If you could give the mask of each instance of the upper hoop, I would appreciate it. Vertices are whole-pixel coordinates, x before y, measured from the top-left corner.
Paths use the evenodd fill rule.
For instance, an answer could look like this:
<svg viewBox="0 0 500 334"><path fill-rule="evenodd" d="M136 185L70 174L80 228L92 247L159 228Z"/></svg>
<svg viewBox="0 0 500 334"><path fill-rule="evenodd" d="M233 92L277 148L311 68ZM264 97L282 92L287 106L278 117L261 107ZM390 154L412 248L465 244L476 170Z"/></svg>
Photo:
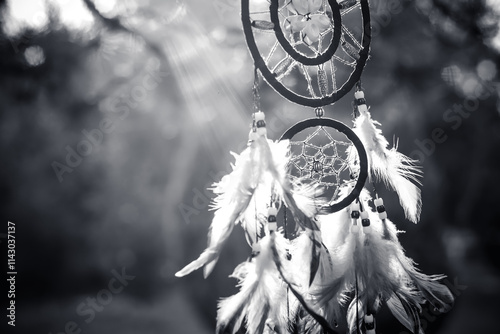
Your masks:
<svg viewBox="0 0 500 334"><path fill-rule="evenodd" d="M361 47L356 55L357 58L353 64L353 69L346 81L338 88L334 87L330 94L319 94L322 96L305 96L293 91L279 80L277 73L273 73L264 59L260 52L256 42L252 25L253 23L250 17L250 0L241 0L241 16L244 33L248 47L254 61L255 66L259 69L264 78L280 95L293 102L304 106L315 107L319 107L331 104L337 101L349 92L360 78L368 57L369 53L371 38L371 29L370 14L368 0L360 0L362 23L362 36L360 44ZM342 28L334 30L332 40L328 50L314 58L307 57L300 54L292 47L283 35L276 12L278 9L278 0L271 0L269 11L273 25L272 30L274 31L276 38L283 49L293 60L305 66L318 66L329 61L338 49L339 44L336 35L341 33ZM340 18L336 17L337 10L340 5L335 1L329 0L333 13L334 27L339 25L343 27ZM320 60L326 60L322 63L319 63Z"/></svg>

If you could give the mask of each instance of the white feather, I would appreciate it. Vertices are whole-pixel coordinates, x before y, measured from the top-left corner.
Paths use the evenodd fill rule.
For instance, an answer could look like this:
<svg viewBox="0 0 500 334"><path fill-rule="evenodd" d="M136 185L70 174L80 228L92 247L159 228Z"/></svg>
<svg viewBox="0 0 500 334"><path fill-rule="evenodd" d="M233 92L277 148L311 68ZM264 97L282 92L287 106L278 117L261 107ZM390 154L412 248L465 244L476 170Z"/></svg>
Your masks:
<svg viewBox="0 0 500 334"><path fill-rule="evenodd" d="M269 200L272 196L276 196L275 200L278 201L283 195L284 190L282 188L289 188L286 171L286 164L288 160L288 150L289 142L286 140L279 142L274 142L269 140L266 146L270 148L262 151L272 163L267 166L262 166L270 172L262 173L260 182L256 188L247 208L241 218L241 224L246 233L247 240L250 246L255 242L257 238L262 237L260 232L267 222L267 212L269 204Z"/></svg>
<svg viewBox="0 0 500 334"><path fill-rule="evenodd" d="M347 321L349 329L349 333L362 333L362 330L361 330L365 313L365 305L361 299L355 297L352 300L348 308L347 313Z"/></svg>
<svg viewBox="0 0 500 334"><path fill-rule="evenodd" d="M413 332L414 332L415 327L419 328L419 319L414 317L416 314L408 314L403 305L400 299L395 295L387 300L387 305L389 309L396 319L408 329ZM420 328L419 334L423 334L423 330Z"/></svg>
<svg viewBox="0 0 500 334"><path fill-rule="evenodd" d="M406 216L412 222L417 223L420 216L422 204L420 190L415 183L420 184L419 178L422 174L421 169L416 165L414 160L397 151L395 147L388 149L389 143L382 134L382 131L378 127L380 123L372 119L370 112L361 111L360 115L354 122L355 126L353 130L361 140L366 149L369 162L370 174L383 182L397 193Z"/></svg>
<svg viewBox="0 0 500 334"><path fill-rule="evenodd" d="M274 242L270 236L266 236L257 243L258 254L252 260L241 265L237 269L238 273L232 275L240 278L240 292L233 296L222 300L219 304L219 308L217 318L217 333L236 332L241 325L244 318L246 318L247 329L247 333L252 334L258 334L263 333L265 328L269 323L273 324L276 330L281 333L285 332L287 325L286 302L287 291L274 262L271 246L271 242ZM276 238L280 240L276 244L284 258L284 251L281 247L286 246L287 241L278 234Z"/></svg>
<svg viewBox="0 0 500 334"><path fill-rule="evenodd" d="M278 189L278 197L282 192L281 187L286 186L286 172L285 168L288 142L286 141L275 143L261 136L254 141L239 155L233 153L236 159L232 172L224 177L213 189L214 193L218 195L214 201L213 208L215 212L208 236L208 247L198 258L176 273L176 277L182 277L203 266L205 279L211 273L217 261L222 248L232 231L235 224L241 221L244 229L248 231L247 235L252 237L258 234L262 224L261 217L266 214L266 201L262 201L262 198L270 198L272 189ZM258 200L251 200L258 194ZM251 237L250 242L255 241Z"/></svg>
<svg viewBox="0 0 500 334"><path fill-rule="evenodd" d="M328 201L323 197L324 189L316 184L310 184L298 182L296 181L292 186L292 195L299 210L305 214L308 218L314 218L318 214L322 207L326 206Z"/></svg>
<svg viewBox="0 0 500 334"><path fill-rule="evenodd" d="M444 285L438 282L446 277L445 275L427 275L422 273L416 268L413 260L405 256L403 248L397 239L391 241L389 244L392 249L391 252L394 259L392 261L401 268L418 291L423 298L428 301L440 312L448 312L451 308L454 302L454 298L447 286ZM387 223L393 225L392 221Z"/></svg>
<svg viewBox="0 0 500 334"><path fill-rule="evenodd" d="M369 231L360 226L357 232L350 232L351 220L349 211L345 210L329 215L320 217L322 236L331 256L333 271L329 279L324 280L325 285L314 292L317 299L324 305L328 302L332 303L343 304L347 297L356 291L356 296L349 305L347 319L351 332L355 332L365 312L376 313L380 307L381 300L386 300L391 311L400 322L412 331L416 329L420 332L420 322L418 314L421 309L421 304L428 300L438 309L443 312L449 309L453 298L447 287L435 281L444 277L439 275L429 276L420 273L415 267L413 261L404 255L404 251L397 238L397 231L395 225L387 219L382 221L369 205L370 198L367 192L363 191L360 196L363 209L369 213L370 224Z"/></svg>
<svg viewBox="0 0 500 334"><path fill-rule="evenodd" d="M238 278L240 288L240 292L237 294L227 298L221 299L218 304L217 323L216 333L227 333L228 331L233 334L241 327L246 311L248 299L255 293L256 287L256 279L254 271L255 264L250 262L244 262L238 266L230 277Z"/></svg>

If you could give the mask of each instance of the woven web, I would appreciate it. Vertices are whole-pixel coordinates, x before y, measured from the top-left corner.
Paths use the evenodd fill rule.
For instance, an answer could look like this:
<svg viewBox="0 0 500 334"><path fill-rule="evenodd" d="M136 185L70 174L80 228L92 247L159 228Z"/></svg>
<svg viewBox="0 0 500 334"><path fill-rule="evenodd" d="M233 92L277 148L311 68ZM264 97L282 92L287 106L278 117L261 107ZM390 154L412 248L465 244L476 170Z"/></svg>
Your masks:
<svg viewBox="0 0 500 334"><path fill-rule="evenodd" d="M299 181L303 183L312 183L333 189L333 194L332 198L336 198L341 185L351 182L350 175L354 172L353 167L348 158L348 149L353 146L351 142L335 139L324 127L320 126L303 140L293 141L290 142L290 149L291 153L288 165L289 173L293 181Z"/></svg>
<svg viewBox="0 0 500 334"><path fill-rule="evenodd" d="M275 75L278 81L293 91L302 95L317 98L336 91L347 79L356 66L359 58L359 53L362 48L360 29L356 24L361 24L355 17L360 8L360 2L347 0L343 2L350 5L342 6L340 13L342 18L340 43L336 52L330 60L319 66L310 66L302 64L291 57L283 50L278 41L271 37L267 39L264 35L275 35L272 30L254 28L255 32L260 33L263 38L259 43L265 64ZM333 33L333 25L319 34L319 40L312 44L308 44L300 33L292 33L286 26L289 17L294 15L289 9L292 0L280 0L278 12L283 30L290 44L299 52L310 57L317 56L326 50ZM269 18L268 1L264 2L250 1L255 6L250 12L251 18L268 22ZM325 0L322 6L318 12L327 15L327 1ZM305 86L297 83L289 77L294 77L304 79ZM264 40L272 43L265 52ZM349 26L348 21L355 22ZM256 2L261 6L255 5Z"/></svg>

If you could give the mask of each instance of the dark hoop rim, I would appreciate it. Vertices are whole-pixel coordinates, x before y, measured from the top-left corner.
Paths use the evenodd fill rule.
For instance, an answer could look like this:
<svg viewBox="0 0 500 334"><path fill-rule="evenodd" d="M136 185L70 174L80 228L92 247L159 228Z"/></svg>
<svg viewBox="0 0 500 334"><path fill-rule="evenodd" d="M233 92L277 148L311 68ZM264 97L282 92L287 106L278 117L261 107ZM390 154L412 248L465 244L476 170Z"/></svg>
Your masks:
<svg viewBox="0 0 500 334"><path fill-rule="evenodd" d="M366 151L359 137L347 126L343 123L330 118L312 118L297 123L291 127L280 137L279 141L284 140L290 140L298 133L308 128L319 126L324 126L333 128L345 135L354 145L358 153L360 169L357 181L351 193L344 198L339 202L323 207L320 213L325 214L333 213L341 210L349 205L357 198L358 198L363 188L368 175L368 161Z"/></svg>
<svg viewBox="0 0 500 334"><path fill-rule="evenodd" d="M315 107L325 106L333 103L337 101L350 91L359 80L369 55L371 39L371 29L370 14L368 0L360 0L361 6L363 25L363 34L362 43L363 47L359 53L360 57L357 61L355 69L351 74L348 79L338 90L333 92L329 95L323 97L311 98L300 95L290 90L277 80L276 76L270 71L260 53L253 34L249 10L249 0L241 0L241 16L243 29L248 47L254 61L255 67L259 69L265 80L281 95L290 101L304 106Z"/></svg>
<svg viewBox="0 0 500 334"><path fill-rule="evenodd" d="M328 48L325 52L315 57L308 57L297 52L293 46L287 40L281 28L278 11L279 7L279 0L271 0L270 7L270 16L271 20L274 25L274 31L277 39L287 54L302 64L310 66L319 65L324 63L331 59L338 47L341 35L341 20L340 7L335 0L328 0L329 5L332 10L333 16L333 22L334 26L333 35Z"/></svg>

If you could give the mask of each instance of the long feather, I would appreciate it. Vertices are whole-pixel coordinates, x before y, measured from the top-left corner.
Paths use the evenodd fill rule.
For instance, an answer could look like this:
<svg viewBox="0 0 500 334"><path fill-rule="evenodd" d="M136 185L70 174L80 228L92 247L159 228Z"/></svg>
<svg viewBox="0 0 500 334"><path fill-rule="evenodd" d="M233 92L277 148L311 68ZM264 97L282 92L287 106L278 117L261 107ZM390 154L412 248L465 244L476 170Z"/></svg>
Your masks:
<svg viewBox="0 0 500 334"><path fill-rule="evenodd" d="M262 174L261 181L256 188L247 208L241 218L241 225L245 231L248 242L250 246L259 238L263 237L263 229L267 221L267 213L269 201L264 199L269 199L275 196L275 201L279 201L283 192L282 187L289 188L286 172L286 164L288 160L288 149L289 143L288 140L277 142L268 141L261 144L262 148L261 153L265 160L272 162L261 167L268 172Z"/></svg>
<svg viewBox="0 0 500 334"><path fill-rule="evenodd" d="M345 210L320 218L323 241L331 254L333 273L330 280L325 280L326 286L322 287L315 292L320 305L325 305L328 301L342 304L345 300L355 292L355 296L349 304L347 318L349 328L351 333L355 333L362 326L363 316L366 312L374 314L378 311L382 300L386 300L391 311L400 322L415 333L420 334L421 330L419 315L421 306L427 298L438 310L446 311L449 307L452 297L447 288L437 282L442 276L428 276L421 273L415 268L413 261L404 255L404 251L398 240L395 225L387 219L381 220L376 212L371 209L368 203L371 199L367 192L363 191L360 196L361 208L369 214L370 224L368 228L360 227L359 230L349 231L351 223L349 212Z"/></svg>
<svg viewBox="0 0 500 334"><path fill-rule="evenodd" d="M317 312L312 305L308 302L304 296L304 294L301 290L301 286L287 273L282 263L281 258L282 258L277 250L274 240L276 233L271 233L271 248L273 255L273 259L278 271L290 290L301 305L314 320L318 322L326 333L333 334L337 333L331 326L326 319Z"/></svg>
<svg viewBox="0 0 500 334"><path fill-rule="evenodd" d="M242 325L245 315L247 301L254 295L257 287L257 282L256 277L247 277L248 271L253 271L254 263L246 262L239 265L235 270L232 277L238 278L241 289L239 293L230 297L221 300L218 305L217 322L216 333L229 333L234 334ZM237 274L238 271L245 271L244 275Z"/></svg>
<svg viewBox="0 0 500 334"><path fill-rule="evenodd" d="M216 211L209 232L207 249L195 260L176 273L176 277L182 277L204 266L204 278L208 277L217 262L220 252L236 223L242 221L243 228L247 230L247 235L252 236L249 241L254 242L253 236L257 235L263 223L259 220L259 214L255 217L256 212L263 214L266 205L259 201L252 201L257 192L260 197L263 192L270 196L271 183L275 183L279 185L286 184L285 179L286 172L283 161L286 156L288 142L276 143L269 140L264 136L260 136L250 143L240 156L234 154L236 161L232 172L224 177L213 189L217 196L214 201L213 207Z"/></svg>
<svg viewBox="0 0 500 334"><path fill-rule="evenodd" d="M247 328L247 334L260 334L264 332L264 329L271 320L274 325L275 329L278 333L284 332L287 327L287 320L282 313L282 306L286 304L286 287L282 282L273 260L273 252L271 244L274 243L270 236L266 236L256 244L257 254L252 260L239 266L239 272L244 271L243 275L232 275L239 276L240 282L240 292L233 296L220 301L217 319L217 333L235 333L241 325L244 318L246 318ZM288 242L281 237L278 244L284 245ZM284 250L280 248L279 252L276 247L275 249L284 257Z"/></svg>
<svg viewBox="0 0 500 334"><path fill-rule="evenodd" d="M316 284L312 292L315 296L319 305L326 305L332 300L334 305L339 305L343 298L342 293L344 292L346 281L350 278L345 274L352 269L354 248L356 244L353 235L349 232L350 220L349 213L346 209L332 214L318 217L321 224L321 232L323 243L328 251L329 257L331 263L323 263L323 270L329 273L322 281Z"/></svg>
<svg viewBox="0 0 500 334"><path fill-rule="evenodd" d="M393 222L386 218L383 223L389 236L386 243L387 251L392 257L391 261L405 273L414 286L420 293L423 298L428 301L440 312L448 312L454 304L454 298L447 286L438 282L446 277L445 275L427 275L420 272L412 259L407 257L402 246L398 241L396 228Z"/></svg>
<svg viewBox="0 0 500 334"><path fill-rule="evenodd" d="M396 295L401 305L404 309L406 314L406 321L401 324L406 326L405 323L408 323L410 327L408 329L415 334L420 333L418 334L423 334L423 330L421 326L419 314L421 310L420 306L410 299L405 299L400 295Z"/></svg>
<svg viewBox="0 0 500 334"><path fill-rule="evenodd" d="M350 334L351 333L361 334L362 332L361 330L365 313L365 310L363 300L358 297L354 297L349 305L347 312L347 320Z"/></svg>
<svg viewBox="0 0 500 334"><path fill-rule="evenodd" d="M415 183L420 184L419 178L422 174L421 169L416 165L414 160L397 151L396 147L389 149L389 144L378 127L380 123L372 119L369 111L360 110L360 115L354 121L355 126L353 130L361 140L367 151L371 174L397 192L406 216L412 222L417 223L420 216L422 204L420 190Z"/></svg>
<svg viewBox="0 0 500 334"><path fill-rule="evenodd" d="M282 186L282 198L286 206L290 211L295 223L296 230L302 229L308 231L308 235L312 241L310 246L311 256L309 263L310 270L309 285L311 285L319 268L322 246L319 226L316 220L316 215L326 203L326 199L318 196L321 191L320 189L310 185L295 184L292 186Z"/></svg>
<svg viewBox="0 0 500 334"><path fill-rule="evenodd" d="M187 265L182 269L175 274L176 277L182 277L204 266L204 265L212 263L217 260L220 252L217 248L208 248L202 252L202 253L198 258ZM209 275L207 274L204 276L206 277ZM212 266L208 269L211 270ZM232 230L232 227L229 229Z"/></svg>
<svg viewBox="0 0 500 334"><path fill-rule="evenodd" d="M396 319L408 329L416 334L423 334L421 327L418 333L415 333L415 329L420 327L419 324L419 318L414 316L418 314L413 311L415 308L411 309L406 301L406 309L401 300L403 297L395 295L387 300L387 305L389 309ZM410 310L410 314L409 314L407 310Z"/></svg>
<svg viewBox="0 0 500 334"><path fill-rule="evenodd" d="M446 277L445 275L427 275L422 273L416 268L413 260L405 256L403 248L397 240L393 240L390 244L395 261L399 264L414 285L425 299L431 303L439 312L448 312L454 304L454 298L447 286L438 282ZM391 225L394 225L390 222Z"/></svg>
<svg viewBox="0 0 500 334"><path fill-rule="evenodd" d="M416 334L421 332L419 312L423 303L426 299L438 310L444 312L450 309L453 302L453 297L447 287L436 281L445 277L441 275L434 275L430 276L423 274L417 270L413 261L404 255L404 251L397 238L397 233L395 225L387 219L381 220L376 212L372 211L368 205L368 198L362 200L364 209L368 211L371 224L368 231L363 228L363 233L358 233L357 244L354 254L354 278L350 277L351 283L359 279L359 294L366 306L376 311L377 299L390 300L389 307L391 311L400 322Z"/></svg>

